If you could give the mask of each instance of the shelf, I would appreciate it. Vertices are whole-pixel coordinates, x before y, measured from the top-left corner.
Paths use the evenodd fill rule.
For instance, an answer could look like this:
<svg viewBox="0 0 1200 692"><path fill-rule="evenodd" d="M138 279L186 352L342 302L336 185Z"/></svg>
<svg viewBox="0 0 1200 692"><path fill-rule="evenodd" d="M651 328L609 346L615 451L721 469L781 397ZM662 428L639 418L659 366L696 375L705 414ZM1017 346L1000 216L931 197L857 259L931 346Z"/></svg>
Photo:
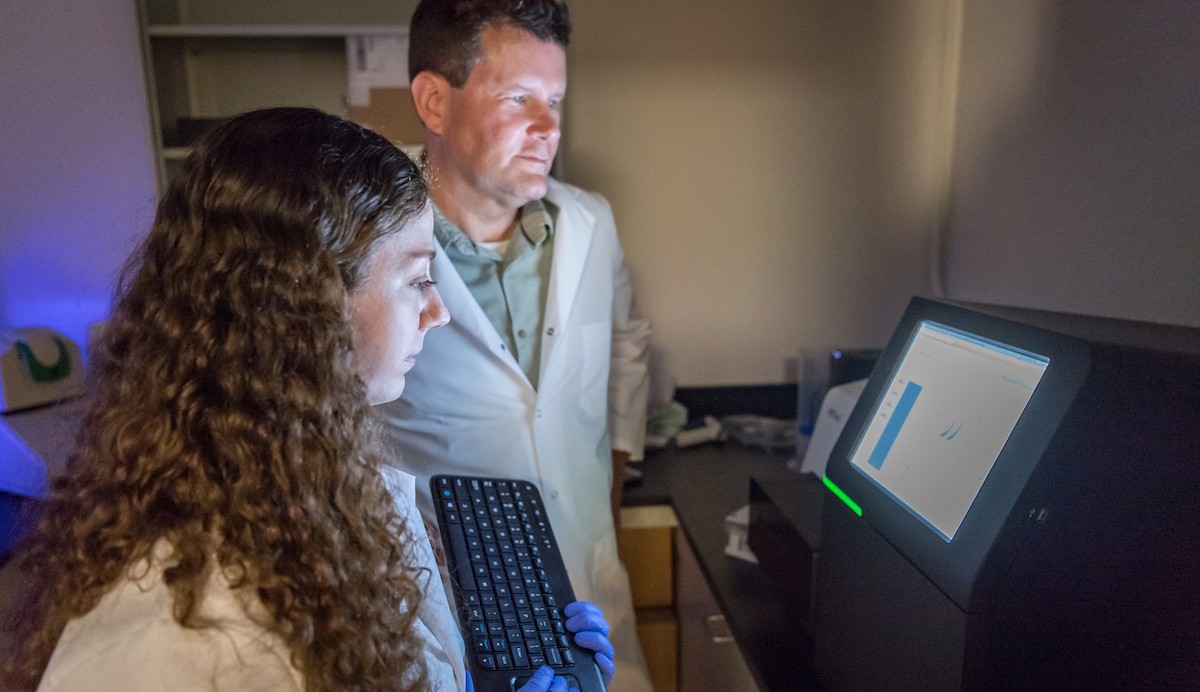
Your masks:
<svg viewBox="0 0 1200 692"><path fill-rule="evenodd" d="M284 4L267 0L138 0L145 74L160 191L190 153L192 143L217 121L254 109L283 106L310 107L347 118L351 99L351 78L377 69L377 64L368 62L372 49L378 54L403 46L409 34L407 21L417 0L290 0ZM402 71L398 58L391 54L386 66L394 73Z"/></svg>
<svg viewBox="0 0 1200 692"><path fill-rule="evenodd" d="M328 25L298 24L294 25L272 24L242 25L222 24L160 24L147 26L146 31L149 37L161 37L182 38L193 37L216 38L227 37L231 38L246 37L338 37L364 35L378 35L405 36L409 33L407 25Z"/></svg>

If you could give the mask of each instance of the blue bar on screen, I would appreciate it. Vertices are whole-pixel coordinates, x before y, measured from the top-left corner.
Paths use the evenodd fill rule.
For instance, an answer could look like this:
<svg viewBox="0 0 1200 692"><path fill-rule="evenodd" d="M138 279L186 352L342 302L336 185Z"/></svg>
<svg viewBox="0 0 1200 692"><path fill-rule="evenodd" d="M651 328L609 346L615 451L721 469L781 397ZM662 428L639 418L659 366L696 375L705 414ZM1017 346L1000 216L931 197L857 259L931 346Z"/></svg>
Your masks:
<svg viewBox="0 0 1200 692"><path fill-rule="evenodd" d="M911 410L923 387L913 382L909 381L868 460L868 464L877 470L880 470Z"/></svg>

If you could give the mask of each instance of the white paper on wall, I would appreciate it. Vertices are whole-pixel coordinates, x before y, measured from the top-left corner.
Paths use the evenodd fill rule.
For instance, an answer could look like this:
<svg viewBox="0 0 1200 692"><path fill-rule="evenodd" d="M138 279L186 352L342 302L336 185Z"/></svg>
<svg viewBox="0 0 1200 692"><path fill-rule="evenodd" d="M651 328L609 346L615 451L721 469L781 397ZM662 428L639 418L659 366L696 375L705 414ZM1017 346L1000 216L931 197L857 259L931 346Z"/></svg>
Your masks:
<svg viewBox="0 0 1200 692"><path fill-rule="evenodd" d="M370 89L378 87L408 87L407 60L408 36L372 35L346 37L347 89L347 101L350 106L367 106L370 102Z"/></svg>

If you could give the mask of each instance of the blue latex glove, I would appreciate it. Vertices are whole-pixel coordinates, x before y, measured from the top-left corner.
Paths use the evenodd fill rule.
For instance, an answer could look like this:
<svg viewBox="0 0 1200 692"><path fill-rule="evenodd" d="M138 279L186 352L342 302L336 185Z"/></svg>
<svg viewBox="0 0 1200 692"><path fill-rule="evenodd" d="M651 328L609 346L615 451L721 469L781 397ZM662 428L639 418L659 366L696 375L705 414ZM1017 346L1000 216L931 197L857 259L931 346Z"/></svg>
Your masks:
<svg viewBox="0 0 1200 692"><path fill-rule="evenodd" d="M556 677L554 673L554 669L549 666L543 666L516 692L567 692L568 690L566 678L561 677ZM467 692L473 692L469 687Z"/></svg>
<svg viewBox="0 0 1200 692"><path fill-rule="evenodd" d="M605 686L609 685L615 672L614 649L608 638L609 626L600 608L590 602L578 601L567 605L562 612L568 617L564 624L565 628L574 634L574 642L579 646L593 651L595 661L600 669Z"/></svg>

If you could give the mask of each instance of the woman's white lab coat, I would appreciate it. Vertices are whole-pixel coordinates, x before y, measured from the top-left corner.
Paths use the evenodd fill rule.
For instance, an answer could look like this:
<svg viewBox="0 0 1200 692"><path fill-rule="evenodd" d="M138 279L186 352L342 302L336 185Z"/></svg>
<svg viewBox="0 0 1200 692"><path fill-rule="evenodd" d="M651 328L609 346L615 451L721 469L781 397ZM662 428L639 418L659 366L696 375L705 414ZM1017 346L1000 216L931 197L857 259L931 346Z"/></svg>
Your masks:
<svg viewBox="0 0 1200 692"><path fill-rule="evenodd" d="M233 589L223 571L215 570L198 608L198 617L213 624L205 628L181 627L172 614L174 598L161 575L174 550L164 538L154 546L154 557L127 569L127 578L118 582L90 612L66 624L39 685L38 692L144 692L164 690L244 690L297 691L305 689L303 677L292 663L291 652L281 637L259 625L267 616L255 593ZM396 508L411 533L403 539L410 547L424 591L413 626L425 643L423 651L430 691L455 692L465 689L464 643L440 580L429 576L436 567L425 530L413 503L414 479L393 469L384 469L384 478L396 501Z"/></svg>
<svg viewBox="0 0 1200 692"><path fill-rule="evenodd" d="M627 575L619 562L611 513L612 447L629 451L639 458L643 445L647 389L648 323L634 313L629 282L610 207L601 196L551 180L546 200L560 209L555 223L552 270L543 329L539 387L536 391L439 246L431 271L452 319L447 326L429 332L415 368L408 373L402 398L382 408L397 447L396 466L418 477L421 510L434 527L428 479L439 472L526 479L539 487L579 600L592 600L606 612L621 659L621 638L635 640Z"/></svg>

